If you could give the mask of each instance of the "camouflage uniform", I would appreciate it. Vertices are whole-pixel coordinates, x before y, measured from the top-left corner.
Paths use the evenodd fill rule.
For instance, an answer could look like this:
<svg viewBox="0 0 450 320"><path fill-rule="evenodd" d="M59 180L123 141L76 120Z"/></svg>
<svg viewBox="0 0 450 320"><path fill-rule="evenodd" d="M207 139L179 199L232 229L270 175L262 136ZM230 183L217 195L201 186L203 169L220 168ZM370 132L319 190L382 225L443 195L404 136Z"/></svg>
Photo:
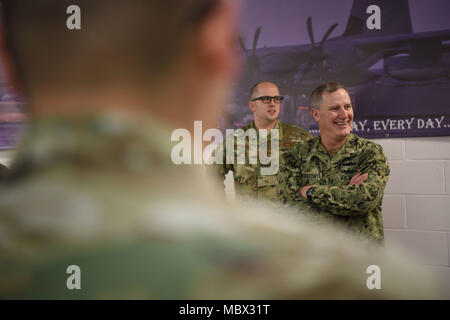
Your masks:
<svg viewBox="0 0 450 320"><path fill-rule="evenodd" d="M319 137L312 139L305 144L296 146L291 152L285 154L281 161L279 174L280 184L280 201L304 208L308 208L312 215L319 219L330 220L348 226L363 241L372 240L383 244L383 225L381 209L384 190L390 174L388 162L381 147L372 141L350 134L345 144L331 160L330 157L322 145ZM360 185L349 185L351 178L358 172L368 174L368 179ZM299 192L299 188L310 185L313 187L311 200L304 199Z"/></svg>
<svg viewBox="0 0 450 320"><path fill-rule="evenodd" d="M351 241L334 237L330 229L323 231L300 220L298 216L281 215L273 216L262 208L229 206L199 166L174 166L170 160L170 131L155 122L111 116L81 119L54 118L34 121L19 152L8 180L0 185L0 298L89 299L98 298L197 299L220 299L385 298L432 298L434 294L428 278L414 272L410 264L404 268L392 259L385 260L379 251L362 250ZM366 286L366 267L372 264L380 265L383 273L383 290L368 290ZM65 283L70 276L65 271L72 264L81 268L81 290L68 290Z"/></svg>
<svg viewBox="0 0 450 320"><path fill-rule="evenodd" d="M245 154L246 164L237 164L236 159L238 155L236 144L235 147L235 159L234 164L227 164L225 159L226 155L226 148L223 144L223 165L217 165L221 181L223 181L227 173L231 170L233 172L235 191L236 195L241 199L257 199L274 200L278 199L277 188L278 183L277 174L269 175L261 175L261 165L258 158L257 164L250 164L248 160L249 158L249 147L248 149L249 138L245 137L246 141ZM313 137L308 131L296 126L283 123L279 120L274 128L279 130L279 156L297 144L301 144L306 141ZM248 125L241 128L244 132L249 129L255 129L259 140L259 132L256 128L253 121ZM270 158L271 153L270 130L268 130L267 147L267 153ZM237 138L240 134L239 132L234 135Z"/></svg>

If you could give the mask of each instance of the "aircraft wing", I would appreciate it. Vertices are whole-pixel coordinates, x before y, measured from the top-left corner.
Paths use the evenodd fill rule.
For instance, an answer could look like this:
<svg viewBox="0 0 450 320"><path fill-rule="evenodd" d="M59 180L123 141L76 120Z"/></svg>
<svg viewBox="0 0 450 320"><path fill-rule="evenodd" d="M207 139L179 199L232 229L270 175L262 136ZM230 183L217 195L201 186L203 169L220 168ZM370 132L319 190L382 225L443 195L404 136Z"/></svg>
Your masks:
<svg viewBox="0 0 450 320"><path fill-rule="evenodd" d="M353 40L353 43L358 47L362 49L369 47L376 46L392 46L392 47L408 45L409 42L422 41L426 41L439 42L447 40L450 40L450 30L444 30L440 31L436 31L417 33L398 34L385 36L379 36L367 38L357 39Z"/></svg>

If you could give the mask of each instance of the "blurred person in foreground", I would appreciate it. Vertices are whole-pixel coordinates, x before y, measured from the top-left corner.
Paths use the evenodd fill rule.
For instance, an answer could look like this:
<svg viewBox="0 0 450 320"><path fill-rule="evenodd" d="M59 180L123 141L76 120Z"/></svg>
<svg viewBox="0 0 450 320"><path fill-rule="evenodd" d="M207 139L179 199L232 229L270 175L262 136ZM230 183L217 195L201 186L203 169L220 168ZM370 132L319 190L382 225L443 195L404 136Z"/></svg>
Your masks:
<svg viewBox="0 0 450 320"><path fill-rule="evenodd" d="M434 292L426 277L404 264L402 259L385 258L378 249L360 249L344 238L314 227L291 215L268 213L263 208L233 207L227 205L198 165L175 166L170 159L171 131L177 128L192 128L193 120L202 120L204 127L212 127L227 94L235 72L236 56L235 44L237 7L235 1L174 0L78 1L82 14L82 30L69 31L64 24L69 1L53 1L4 0L3 7L7 49L15 55L6 55L12 81L16 80L13 64L28 98L31 118L28 130L6 182L2 183L0 193L0 298L88 298L210 299L383 298L431 298ZM368 290L366 267L376 264L382 269L381 290ZM81 269L80 289L68 290L71 264Z"/></svg>

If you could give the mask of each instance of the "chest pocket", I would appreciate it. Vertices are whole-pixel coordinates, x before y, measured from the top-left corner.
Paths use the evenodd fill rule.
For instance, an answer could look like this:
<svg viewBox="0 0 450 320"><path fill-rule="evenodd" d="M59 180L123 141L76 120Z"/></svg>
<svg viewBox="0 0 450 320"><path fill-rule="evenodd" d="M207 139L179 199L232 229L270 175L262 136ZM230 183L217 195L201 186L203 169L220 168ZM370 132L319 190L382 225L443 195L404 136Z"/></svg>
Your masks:
<svg viewBox="0 0 450 320"><path fill-rule="evenodd" d="M354 159L344 159L334 171L335 171L335 179L334 183L337 184L343 184L345 185L349 183L351 179L358 171L356 160L355 162Z"/></svg>

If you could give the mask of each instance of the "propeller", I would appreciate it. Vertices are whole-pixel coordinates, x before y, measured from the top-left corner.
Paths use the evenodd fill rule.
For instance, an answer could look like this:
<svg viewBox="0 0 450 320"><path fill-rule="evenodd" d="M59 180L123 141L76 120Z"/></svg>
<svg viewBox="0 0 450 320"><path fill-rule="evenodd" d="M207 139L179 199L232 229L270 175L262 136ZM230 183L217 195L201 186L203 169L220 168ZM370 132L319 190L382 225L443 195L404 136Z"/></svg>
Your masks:
<svg viewBox="0 0 450 320"><path fill-rule="evenodd" d="M255 53L255 52L259 38L261 30L261 28L263 27L259 26L256 31L254 37L253 41L252 54L254 57Z"/></svg>
<svg viewBox="0 0 450 320"><path fill-rule="evenodd" d="M319 46L322 47L325 42L334 30L338 25L338 23L334 23L336 24L331 25L327 31L322 39L322 41L321 41Z"/></svg>
<svg viewBox="0 0 450 320"><path fill-rule="evenodd" d="M315 47L314 34L313 35L312 24L312 18L310 15L307 19L307 28L308 36L309 36L312 47Z"/></svg>
<svg viewBox="0 0 450 320"><path fill-rule="evenodd" d="M253 44L250 52L247 48L242 38L240 36L239 41L240 45L246 57L246 64L248 72L251 76L250 82L254 83L259 81L261 71L260 66L261 59L265 58L265 57L273 55L275 53L270 53L260 57L256 56L256 51L262 27L260 25L256 30L253 39Z"/></svg>
<svg viewBox="0 0 450 320"><path fill-rule="evenodd" d="M324 44L334 30L338 25L337 23L330 26L322 38L319 44L315 42L311 16L308 16L306 23L307 27L307 31L311 44L311 49L306 52L307 59L309 60L300 77L298 83L302 82L305 76L310 70L313 66L317 64L322 68L324 67L324 62L327 56L323 48ZM303 60L302 64L305 62Z"/></svg>

